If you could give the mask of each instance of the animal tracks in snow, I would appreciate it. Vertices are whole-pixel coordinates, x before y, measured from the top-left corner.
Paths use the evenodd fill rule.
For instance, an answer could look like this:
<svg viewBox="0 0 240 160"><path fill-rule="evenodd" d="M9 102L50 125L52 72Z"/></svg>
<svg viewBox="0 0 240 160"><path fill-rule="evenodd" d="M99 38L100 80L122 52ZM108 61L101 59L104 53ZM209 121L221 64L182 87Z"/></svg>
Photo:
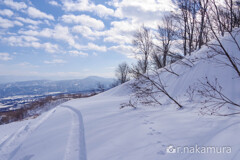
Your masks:
<svg viewBox="0 0 240 160"><path fill-rule="evenodd" d="M145 115L140 115L140 116L143 120L143 122L141 123L146 129L148 131L147 134L149 137L150 138L151 136L155 136L159 137L160 140L162 133L162 132L158 130L156 126L154 125L158 123L153 122L155 121L148 120L149 116ZM159 148L159 150L156 154L160 156L167 154L166 153L166 147L168 147L164 144L163 143L163 142L159 140L153 143Z"/></svg>

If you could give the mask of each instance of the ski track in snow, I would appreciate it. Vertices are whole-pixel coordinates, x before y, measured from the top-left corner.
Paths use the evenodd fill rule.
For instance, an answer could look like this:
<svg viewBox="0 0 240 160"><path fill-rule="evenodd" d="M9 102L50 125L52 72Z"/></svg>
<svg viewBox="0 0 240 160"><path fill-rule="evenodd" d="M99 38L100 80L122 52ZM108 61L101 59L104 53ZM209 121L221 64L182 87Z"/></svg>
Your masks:
<svg viewBox="0 0 240 160"><path fill-rule="evenodd" d="M0 144L0 155L4 155L5 158L11 160L17 152L21 147L23 141L35 130L45 121L56 111L56 108L49 112L40 119L33 125L31 125L31 121L29 122L14 133L11 135L5 138Z"/></svg>
<svg viewBox="0 0 240 160"><path fill-rule="evenodd" d="M72 116L71 130L70 130L67 144L65 153L64 160L71 160L75 159L82 160L86 160L87 158L85 143L84 128L83 120L82 117L81 112L74 108L70 106L65 105L61 105L61 107L67 108L71 112Z"/></svg>

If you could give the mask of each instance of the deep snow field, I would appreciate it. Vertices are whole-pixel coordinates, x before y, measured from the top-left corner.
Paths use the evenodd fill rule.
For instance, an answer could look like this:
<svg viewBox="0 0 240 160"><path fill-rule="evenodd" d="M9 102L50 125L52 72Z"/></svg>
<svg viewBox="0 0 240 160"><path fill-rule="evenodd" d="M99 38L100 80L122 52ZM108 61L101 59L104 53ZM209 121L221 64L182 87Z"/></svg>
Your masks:
<svg viewBox="0 0 240 160"><path fill-rule="evenodd" d="M184 110L151 108L140 108L135 110L130 108L119 110L120 104L128 99L128 96L107 96L104 94L89 98L76 100L65 103L35 119L28 120L0 126L0 159L3 160L49 160L73 160L77 159L82 160L88 159L93 160L165 160L180 159L184 160L189 159L217 159L221 160L232 159L240 159L240 141L239 137L240 129L240 122L239 117L205 117L199 116L197 112L185 109ZM213 154L207 153L203 154L199 153L187 153L183 154L177 153L166 153L166 150L169 145L178 146L195 146L196 144L200 146L232 146L231 153L218 153Z"/></svg>
<svg viewBox="0 0 240 160"><path fill-rule="evenodd" d="M159 98L165 103L161 106L147 106L139 105L136 109L129 107L120 109L121 104L128 102L132 93L128 86L130 82L112 89L93 97L74 100L66 102L34 119L30 119L5 125L0 125L0 160L92 160L197 160L240 160L240 122L239 115L229 116L210 116L200 114L199 110L202 106L196 102L187 101L185 95L187 88L206 76L210 79L218 78L224 89L223 92L234 100L239 102L240 88L239 84L240 80L236 75L232 68L214 63L217 58L224 60L224 56L217 56L216 59L202 59L195 61L193 67L189 67L178 64L172 66L175 71L181 75L178 77L166 72L161 73L163 78L168 87L168 91L184 105L184 109L177 109L177 107L164 97ZM187 58L206 57L205 53L210 52L206 46L202 50L197 52L192 56ZM221 153L205 152L199 153L199 146L201 150L208 147L213 147L217 150L221 149ZM238 53L235 48L226 38L224 43L233 54ZM195 148L195 149L183 154L183 147ZM175 147L172 151L170 147Z"/></svg>

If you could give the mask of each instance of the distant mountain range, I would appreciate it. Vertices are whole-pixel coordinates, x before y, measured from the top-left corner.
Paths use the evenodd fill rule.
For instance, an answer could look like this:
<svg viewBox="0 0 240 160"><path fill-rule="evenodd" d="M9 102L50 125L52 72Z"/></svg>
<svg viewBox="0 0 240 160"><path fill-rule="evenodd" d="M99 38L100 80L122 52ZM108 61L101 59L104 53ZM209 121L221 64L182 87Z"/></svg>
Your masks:
<svg viewBox="0 0 240 160"><path fill-rule="evenodd" d="M106 78L94 76L93 76L82 79L70 80L51 81L49 80L35 80L29 81L15 82L0 84L0 98L11 96L24 95L41 95L53 92L70 93L80 92L97 90L98 89L98 85L100 84L104 85L105 90L111 87L109 86L113 83L114 79L110 78Z"/></svg>

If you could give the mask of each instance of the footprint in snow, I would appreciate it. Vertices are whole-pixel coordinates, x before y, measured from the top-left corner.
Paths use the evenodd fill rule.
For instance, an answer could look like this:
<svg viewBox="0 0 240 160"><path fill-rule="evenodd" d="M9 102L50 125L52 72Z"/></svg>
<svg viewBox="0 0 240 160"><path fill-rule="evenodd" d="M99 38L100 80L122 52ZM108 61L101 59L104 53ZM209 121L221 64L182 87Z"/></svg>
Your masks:
<svg viewBox="0 0 240 160"><path fill-rule="evenodd" d="M148 135L155 135L151 132L149 133L146 134Z"/></svg>
<svg viewBox="0 0 240 160"><path fill-rule="evenodd" d="M155 129L149 128L151 131L155 133L157 131Z"/></svg>
<svg viewBox="0 0 240 160"><path fill-rule="evenodd" d="M167 154L163 151L160 151L156 153L160 155L164 155Z"/></svg>
<svg viewBox="0 0 240 160"><path fill-rule="evenodd" d="M163 134L159 131L156 131L154 128L150 127L148 128L152 131L151 132L150 131L151 135L158 135Z"/></svg>
<svg viewBox="0 0 240 160"><path fill-rule="evenodd" d="M150 121L144 120L143 124L153 124L155 123Z"/></svg>

